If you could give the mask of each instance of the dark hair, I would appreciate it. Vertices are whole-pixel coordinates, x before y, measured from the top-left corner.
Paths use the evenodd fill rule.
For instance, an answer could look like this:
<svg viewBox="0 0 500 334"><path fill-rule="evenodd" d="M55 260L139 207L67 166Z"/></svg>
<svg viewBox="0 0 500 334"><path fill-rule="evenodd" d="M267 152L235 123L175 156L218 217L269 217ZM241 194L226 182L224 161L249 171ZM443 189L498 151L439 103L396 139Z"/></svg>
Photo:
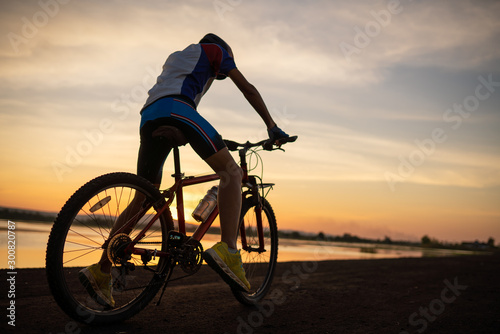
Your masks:
<svg viewBox="0 0 500 334"><path fill-rule="evenodd" d="M212 33L208 33L201 39L199 43L213 43L218 45L224 49L224 50L230 54L232 54L232 51L228 44L221 38L218 36Z"/></svg>

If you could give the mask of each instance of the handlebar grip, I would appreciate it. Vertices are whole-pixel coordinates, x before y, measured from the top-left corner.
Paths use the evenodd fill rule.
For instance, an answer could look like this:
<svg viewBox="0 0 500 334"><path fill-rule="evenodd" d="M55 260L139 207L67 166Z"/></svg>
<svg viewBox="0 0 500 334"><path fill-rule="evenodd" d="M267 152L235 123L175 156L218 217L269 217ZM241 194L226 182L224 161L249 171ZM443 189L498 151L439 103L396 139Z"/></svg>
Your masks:
<svg viewBox="0 0 500 334"><path fill-rule="evenodd" d="M290 137L286 137L278 139L278 146L289 142L293 142L299 137L297 136L288 136ZM264 150L272 151L273 149L273 145L274 145L276 141L271 141L273 140L269 139L262 145Z"/></svg>
<svg viewBox="0 0 500 334"><path fill-rule="evenodd" d="M282 143L290 142L293 142L299 137L296 135L294 136L290 136L286 138L283 138L286 140Z"/></svg>

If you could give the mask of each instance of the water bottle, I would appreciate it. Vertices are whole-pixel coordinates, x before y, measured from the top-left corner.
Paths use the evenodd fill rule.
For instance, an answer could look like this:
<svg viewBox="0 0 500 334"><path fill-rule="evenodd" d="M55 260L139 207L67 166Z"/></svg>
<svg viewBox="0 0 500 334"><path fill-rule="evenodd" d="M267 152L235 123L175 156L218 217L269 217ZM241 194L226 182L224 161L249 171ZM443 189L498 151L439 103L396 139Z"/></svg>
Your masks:
<svg viewBox="0 0 500 334"><path fill-rule="evenodd" d="M204 197L199 203L195 210L193 211L192 216L195 219L200 222L204 222L212 212L217 204L217 198L218 188L219 187L215 186L210 189Z"/></svg>

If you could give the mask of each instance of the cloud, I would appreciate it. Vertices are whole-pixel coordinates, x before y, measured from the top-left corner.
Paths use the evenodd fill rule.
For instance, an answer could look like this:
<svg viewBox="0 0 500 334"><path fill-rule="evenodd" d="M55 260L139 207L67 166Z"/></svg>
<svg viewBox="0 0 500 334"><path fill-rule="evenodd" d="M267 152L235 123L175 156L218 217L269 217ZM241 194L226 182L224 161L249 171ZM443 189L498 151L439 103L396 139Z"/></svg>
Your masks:
<svg viewBox="0 0 500 334"><path fill-rule="evenodd" d="M326 175L333 167L343 177L373 179L381 177L376 172L391 165L398 154L410 153L415 138L420 138L442 123L443 110L467 96L451 87L449 96L434 82L443 78L439 85L470 78L447 76L446 71L459 73L489 69L489 64L500 56L494 42L500 32L500 27L494 15L499 6L496 2L461 1L453 5L426 1L413 2L401 1L398 13L391 15L387 24L380 24L379 33L348 62L338 46L343 42L355 45L356 27L362 29L388 11L388 3L384 1L354 3L319 1L313 6L298 2L237 2L221 16L212 2L192 1L179 6L169 2L134 3L112 2L72 2L60 7L60 11L15 53L7 39L0 40L1 112L6 120L58 129L92 128L94 121L114 114L117 107L128 108L129 116L122 120L127 128L134 127L146 92L167 55L191 42L196 42L205 32L212 31L220 34L233 46L238 66L262 91L271 109L286 110L294 119L283 119L290 130L303 132L309 152L315 152L313 159ZM214 87L201 106L203 112L229 135L257 132L258 138L262 124L237 91L225 82L219 87ZM22 32L23 17L29 20L41 9L37 1L17 6L9 5L1 15L3 31ZM498 122L495 114L469 119L475 122ZM492 152L486 152L483 158L488 160ZM18 108L26 110L16 117ZM221 121L216 119L221 115L228 115ZM461 130L459 138L469 133Z"/></svg>
<svg viewBox="0 0 500 334"><path fill-rule="evenodd" d="M464 69L479 68L489 60L499 58L500 52L493 42L499 38L500 26L495 14L500 8L500 4L493 1L476 2L472 1L460 1L453 4L445 2L421 1L415 2L401 1L397 14L382 16L380 12L390 13L385 2L371 3L364 3L363 8L358 8L358 17L350 22L353 28L351 32L338 37L341 40L356 46L356 40L361 54L352 56L352 62L367 68L384 68L396 65L408 65L420 67L442 67L452 69ZM354 27L359 27L362 33L355 33ZM360 37L364 33L364 40Z"/></svg>

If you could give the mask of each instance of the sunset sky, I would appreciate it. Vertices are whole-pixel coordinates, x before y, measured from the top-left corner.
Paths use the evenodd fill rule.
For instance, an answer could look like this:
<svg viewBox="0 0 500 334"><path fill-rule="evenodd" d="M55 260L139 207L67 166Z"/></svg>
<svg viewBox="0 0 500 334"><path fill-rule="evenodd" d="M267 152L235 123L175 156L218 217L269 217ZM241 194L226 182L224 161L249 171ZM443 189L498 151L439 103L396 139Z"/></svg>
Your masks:
<svg viewBox="0 0 500 334"><path fill-rule="evenodd" d="M290 1L217 0L213 1L106 1L32 0L28 1L3 1L0 5L0 206L57 212L73 192L90 179L111 171L135 171L139 139L139 112L168 55L198 41L207 32L217 33L231 45L238 68L259 90L279 126L300 139L286 147L286 152L261 153L265 164L264 180L278 184L268 197L278 217L278 228L335 234L351 233L362 237L419 240L425 234L442 241L487 240L490 236L500 243L500 4L496 1ZM197 109L227 138L239 141L263 139L267 135L264 124L230 80L215 83ZM188 175L208 172L208 168L189 147L182 148L183 168ZM191 208L203 195L206 188L193 189L188 198ZM164 175L169 176L172 163L169 156ZM171 181L165 176L163 187Z"/></svg>

